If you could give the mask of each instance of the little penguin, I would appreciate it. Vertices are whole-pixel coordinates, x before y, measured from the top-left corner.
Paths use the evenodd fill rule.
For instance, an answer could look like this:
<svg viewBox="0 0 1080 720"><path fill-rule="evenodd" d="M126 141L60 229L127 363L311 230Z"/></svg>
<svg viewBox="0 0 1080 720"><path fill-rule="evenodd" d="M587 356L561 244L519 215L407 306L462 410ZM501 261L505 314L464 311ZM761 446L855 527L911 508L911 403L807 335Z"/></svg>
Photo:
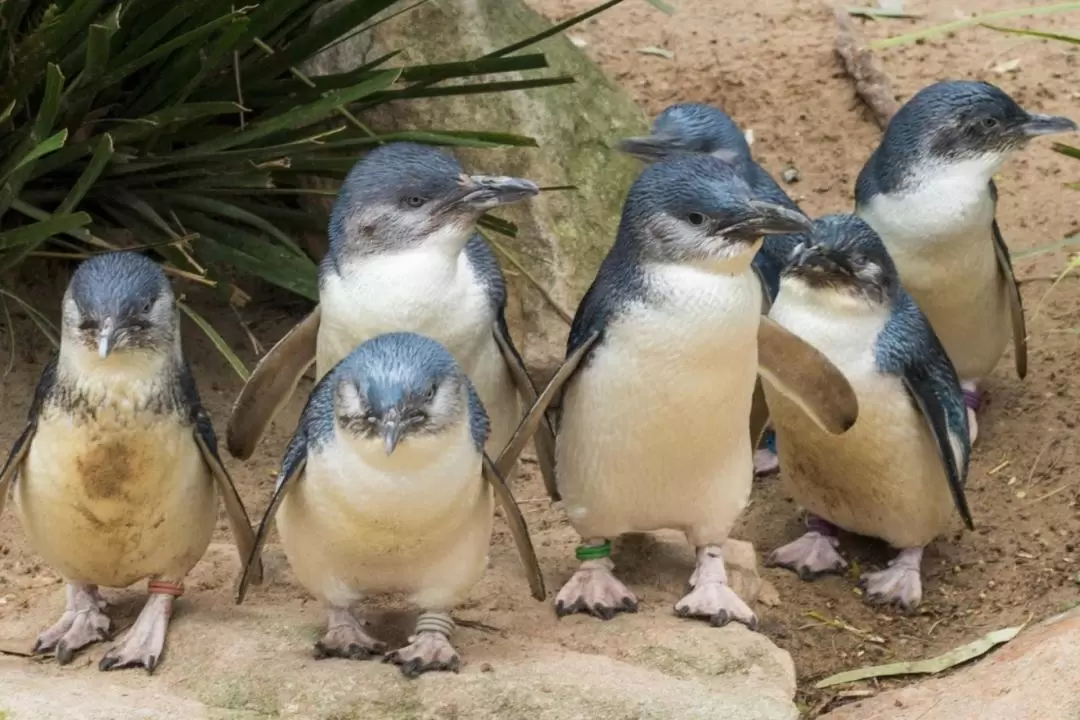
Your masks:
<svg viewBox="0 0 1080 720"><path fill-rule="evenodd" d="M63 299L60 349L44 368L31 405L28 420L0 472L0 514L12 484L13 506L34 549L66 580L67 602L62 618L39 635L33 653L54 653L60 665L69 663L80 648L108 638L111 624L99 586L124 587L148 577L149 597L134 625L100 660L100 670L139 666L151 673L161 660L174 599L184 594L183 579L206 552L216 523L218 495L222 497L242 563L247 563L255 542L249 518L218 452L214 431L181 348L178 308L166 276L155 263L134 251L99 254L83 262L75 271ZM261 582L261 564L253 565L253 581Z"/></svg>
<svg viewBox="0 0 1080 720"><path fill-rule="evenodd" d="M1026 331L1020 293L1013 272L1009 251L995 216L997 193L993 178L1010 154L1036 136L1076 131L1078 125L1068 118L1027 112L1000 88L982 81L941 81L922 89L898 110L889 123L881 142L860 172L856 186L856 213L870 224L884 242L899 271L901 281L930 322L959 375L964 390L973 442L977 434L976 412L983 398L977 383L992 371L1012 337L1017 375L1024 379L1027 369Z"/></svg>
<svg viewBox="0 0 1080 720"><path fill-rule="evenodd" d="M712 154L730 163L750 188L754 199L801 212L797 204L753 158L746 136L729 115L717 108L702 103L678 103L669 106L657 116L649 136L624 139L617 144L618 149L648 162L688 153ZM777 234L766 236L760 251L754 256L752 267L761 281L765 299L763 310L766 314L779 289L780 273L793 248L806 237L798 235ZM755 474L764 476L780 469L775 452L774 432L766 431L763 447L756 450L754 456ZM759 383L755 391L751 425L752 438L756 442L768 413Z"/></svg>
<svg viewBox="0 0 1080 720"><path fill-rule="evenodd" d="M816 220L812 242L797 248L782 277L780 292L769 317L824 353L846 377L858 397L859 420L841 437L825 433L806 421L798 407L766 379L764 385L776 432L785 485L798 504L809 511L807 534L773 552L768 563L793 569L804 579L847 567L837 550L836 527L884 540L900 551L887 569L861 576L867 602L896 605L909 610L919 605L922 595L920 568L924 547L949 529L955 507L968 528L974 529L964 490L968 470L970 446L963 395L955 370L927 319L904 288L884 243L867 223L853 215L832 215Z"/></svg>
<svg viewBox="0 0 1080 720"><path fill-rule="evenodd" d="M693 590L674 607L678 615L708 618L716 626L735 620L755 627L757 617L729 586L720 550L747 501L752 483L751 441L747 423L755 381L759 371L789 391L828 432L844 432L857 418L857 400L841 374L817 351L761 316L762 292L750 264L766 233L792 233L807 229L811 222L798 211L754 200L750 189L730 164L710 155L686 155L649 165L634 182L625 201L617 238L574 317L567 348L567 358L555 379L564 382L556 442L556 478L571 524L584 540L576 554L582 565L555 598L558 616L581 611L606 619L637 608L637 598L612 574L611 540L625 533L681 529L697 550L697 566L690 581Z"/></svg>
<svg viewBox="0 0 1080 720"><path fill-rule="evenodd" d="M431 670L458 670L459 656L449 641L455 625L450 615L485 572L493 520L493 487L503 507L527 571L534 598L544 599L543 579L522 517L496 466L483 451L490 432L488 417L476 390L448 350L432 339L411 333L388 333L365 341L321 378L311 394L284 457L272 500L259 528L252 560L258 557L275 515L283 548L298 580L328 608L328 631L315 647L315 658L338 657L361 660L386 652L385 644L371 636L349 606L373 594L405 592L422 610L408 645L385 654L384 660L398 664L405 675L412 677ZM236 602L242 602L248 582L242 577Z"/></svg>
<svg viewBox="0 0 1080 720"><path fill-rule="evenodd" d="M538 194L537 185L526 179L465 174L453 156L433 147L398 141L376 148L358 161L341 186L329 222L329 250L319 267L319 306L262 358L237 400L227 430L227 446L233 455L246 460L276 413L290 397L301 377L314 361L318 380L362 342L385 332L410 331L434 338L450 350L476 387L493 423L488 448L494 454L502 449L522 417L521 399L532 404L537 394L505 323L506 284L493 250L476 231L476 222L488 209ZM551 456L554 442L549 425L543 422L535 439L548 493L555 493Z"/></svg>

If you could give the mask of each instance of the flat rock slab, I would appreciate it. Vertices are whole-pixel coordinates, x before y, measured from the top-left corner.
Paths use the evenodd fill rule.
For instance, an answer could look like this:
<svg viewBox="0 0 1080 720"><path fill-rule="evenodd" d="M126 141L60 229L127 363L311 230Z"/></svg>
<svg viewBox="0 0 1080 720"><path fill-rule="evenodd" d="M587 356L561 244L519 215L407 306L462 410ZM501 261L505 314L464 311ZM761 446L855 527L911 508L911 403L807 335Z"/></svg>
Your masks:
<svg viewBox="0 0 1080 720"><path fill-rule="evenodd" d="M163 662L152 677L139 669L101 673L96 666L108 644L93 645L63 668L51 660L0 656L0 720L199 720L277 718L312 720L495 720L796 720L792 658L764 636L737 625L714 629L704 622L680 619L671 611L692 566L692 550L675 534L623 545L624 575L643 603L640 612L604 622L582 615L556 620L551 604L532 601L511 546L493 546L490 571L457 617L482 623L494 629L459 628L455 641L464 661L460 674L429 674L415 680L404 679L396 667L374 661L314 660L311 647L325 629L325 614L296 586L278 545L267 546L267 585L253 589L242 606L232 604L232 588L237 562L232 546L216 542L187 580L188 593L178 601ZM43 575L28 606L0 613L0 648L28 651L37 632L60 616L64 603L63 585ZM396 602L370 607L371 632L393 645L404 643L415 616ZM575 564L559 543L543 544L553 533L541 533L538 547L551 591L568 578ZM144 601L143 586L105 593L115 625L129 627ZM732 561L732 577L750 588L757 573ZM754 559L748 545L733 542L730 560Z"/></svg>
<svg viewBox="0 0 1080 720"><path fill-rule="evenodd" d="M1080 607L1043 622L1027 630L985 659L951 675L883 693L873 698L848 705L822 716L822 720L957 720L969 718L981 720L1070 720L1080 717Z"/></svg>

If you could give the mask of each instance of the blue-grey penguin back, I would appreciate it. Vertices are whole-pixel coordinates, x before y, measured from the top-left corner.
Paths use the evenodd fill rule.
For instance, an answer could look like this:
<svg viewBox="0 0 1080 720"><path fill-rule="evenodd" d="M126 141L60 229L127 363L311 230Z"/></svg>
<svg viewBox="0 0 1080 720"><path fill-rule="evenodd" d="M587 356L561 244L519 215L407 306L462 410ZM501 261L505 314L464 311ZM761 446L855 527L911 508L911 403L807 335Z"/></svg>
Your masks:
<svg viewBox="0 0 1080 720"><path fill-rule="evenodd" d="M73 274L69 287L72 298L80 308L122 316L132 315L142 310L147 303L162 295L172 295L171 287L164 273L158 265L143 255L128 250L95 255L81 263Z"/></svg>
<svg viewBox="0 0 1080 720"><path fill-rule="evenodd" d="M393 332L377 336L361 344L320 380L313 390L302 415L301 423L309 448L316 448L332 438L335 416L333 410L334 392L339 382L346 380L361 383L366 397L376 406L390 406L407 394L421 394L435 380L452 376L458 378L467 388L469 400L468 412L471 435L478 450L482 450L491 431L487 414L474 387L448 350L435 340L411 332Z"/></svg>

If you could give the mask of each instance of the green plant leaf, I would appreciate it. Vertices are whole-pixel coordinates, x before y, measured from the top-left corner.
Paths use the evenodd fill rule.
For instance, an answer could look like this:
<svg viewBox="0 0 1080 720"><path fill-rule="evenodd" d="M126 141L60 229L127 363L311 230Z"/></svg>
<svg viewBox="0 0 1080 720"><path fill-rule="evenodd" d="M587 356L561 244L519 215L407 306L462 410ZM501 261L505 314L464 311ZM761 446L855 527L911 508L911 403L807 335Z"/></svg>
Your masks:
<svg viewBox="0 0 1080 720"><path fill-rule="evenodd" d="M244 364L210 322L184 302L178 300L177 305L206 335L226 360L242 381L246 382L250 376L250 373Z"/></svg>
<svg viewBox="0 0 1080 720"><path fill-rule="evenodd" d="M238 131L201 144L192 149L190 153L202 153L215 152L244 144L248 144L282 131L309 126L322 120L335 108L343 106L382 90L395 82L400 72L399 70L376 71L369 79L350 88L330 91L317 101L304 105L270 118L253 123L244 130Z"/></svg>
<svg viewBox="0 0 1080 720"><path fill-rule="evenodd" d="M182 206L201 211L205 213L248 225L274 238L295 254L307 260L307 256L303 251L291 238L272 223L257 214L244 209L235 204L209 197L186 193L173 192L165 194L165 200L171 205Z"/></svg>
<svg viewBox="0 0 1080 720"><path fill-rule="evenodd" d="M0 232L0 251L5 251L28 244L39 244L51 236L67 232L90 224L92 220L91 216L84 212L58 216L26 226Z"/></svg>
<svg viewBox="0 0 1080 720"><path fill-rule="evenodd" d="M1019 28L1011 28L993 25L988 23L980 23L981 26L1000 32L1012 34L1036 37L1044 39L1048 39L1075 44L1080 44L1080 36L1076 36Z"/></svg>
<svg viewBox="0 0 1080 720"><path fill-rule="evenodd" d="M1080 148L1078 148L1061 143L1056 142L1052 144L1052 148L1054 151L1075 159L1080 159Z"/></svg>
<svg viewBox="0 0 1080 720"><path fill-rule="evenodd" d="M919 40L952 32L966 27L1009 18L1043 15L1080 10L1080 2L1068 2L1022 8L1018 8L972 16L962 19L869 43L869 48L875 50L889 48L911 43Z"/></svg>

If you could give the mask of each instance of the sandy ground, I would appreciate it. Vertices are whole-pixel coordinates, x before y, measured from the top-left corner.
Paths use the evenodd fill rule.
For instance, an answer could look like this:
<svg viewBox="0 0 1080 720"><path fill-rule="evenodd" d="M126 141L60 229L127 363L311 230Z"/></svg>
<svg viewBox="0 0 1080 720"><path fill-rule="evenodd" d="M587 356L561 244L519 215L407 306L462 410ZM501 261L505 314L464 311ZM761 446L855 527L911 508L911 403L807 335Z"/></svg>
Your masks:
<svg viewBox="0 0 1080 720"><path fill-rule="evenodd" d="M1014 254L1028 315L1030 372L1024 383L1013 376L1010 354L991 379L967 490L978 531L955 533L931 546L924 565L924 605L914 618L868 609L854 590L852 577L832 577L806 585L781 570L764 571L782 597L779 607L758 607L763 633L792 654L798 671L800 704L816 713L834 699L811 689L813 682L832 672L868 664L930 656L1002 627L1050 615L1077 602L1080 564L1077 547L1080 450L1073 439L1080 412L1070 380L1080 358L1076 323L1080 286L1069 277L1047 292L1068 257L1063 251L1024 255L1080 231L1080 196L1062 185L1080 178L1080 165L1051 152L1042 140L1009 163L1001 174L999 219ZM831 54L834 32L830 11L816 1L766 0L744 5L705 0L669 0L678 14L664 17L641 0L632 0L572 31L571 35L653 115L672 102L691 100L718 104L754 133L756 159L775 174L794 165L802 179L786 188L812 214L850 209L854 178L880 135ZM967 28L954 34L878 53L902 100L926 83L943 78L982 78L998 84L1031 109L1080 117L1080 95L1075 89L1080 53L1061 45ZM35 632L60 612L63 595L57 580L28 546L9 512L0 522L0 649L26 649ZM285 574L255 596L248 620L287 639L289 657L304 655L324 618ZM690 554L659 553L640 542L617 557L643 602L663 614L677 598L690 568ZM574 539L558 509L548 509L535 471L517 485L553 591L570 575ZM497 626L529 601L504 528L498 525L491 572L462 616ZM16 322L18 346L1 395L6 412L0 423L0 445L8 446L22 426L32 387L49 350L28 322ZM736 536L752 541L762 554L796 536L802 527L774 477L760 483ZM262 515L287 429L300 409L295 402L249 464L229 463L252 516ZM205 339L188 328L187 339L204 399L221 429L240 382ZM226 547L218 546L201 565L177 623L193 622L192 608L223 619L235 560ZM540 610L529 609L537 618L528 624L554 647L618 657L634 653L637 633L603 632L587 639L573 630L581 624L555 626ZM937 3L907 2L908 11L925 13L924 19L870 22L862 26L869 37L880 38L952 19L956 11L991 11L1018 5L1013 0ZM258 339L273 343L298 315L299 305L279 301L242 314ZM206 690L196 669L169 682L226 707L256 708L259 717L259 687ZM858 567L879 566L890 556L882 547L848 538L842 550ZM594 0L535 0L534 6L555 21L592 6ZM232 314L205 306L249 363L254 356ZM43 310L55 312L64 277L52 277L34 294ZM1075 32L1080 15L1041 17L1038 27ZM125 591L119 617L123 625L134 620L136 594ZM213 655L213 644L189 639L173 651ZM467 636L462 649L475 654L493 642L478 632ZM514 640L501 639L496 656L522 652ZM655 46L675 53L671 59L640 52ZM303 617L302 627L286 627L285 618ZM222 519L215 542L229 541ZM839 620L858 631L840 629L822 620ZM507 582L523 586L508 600ZM392 632L406 631L399 617ZM207 666L226 659L206 657Z"/></svg>

